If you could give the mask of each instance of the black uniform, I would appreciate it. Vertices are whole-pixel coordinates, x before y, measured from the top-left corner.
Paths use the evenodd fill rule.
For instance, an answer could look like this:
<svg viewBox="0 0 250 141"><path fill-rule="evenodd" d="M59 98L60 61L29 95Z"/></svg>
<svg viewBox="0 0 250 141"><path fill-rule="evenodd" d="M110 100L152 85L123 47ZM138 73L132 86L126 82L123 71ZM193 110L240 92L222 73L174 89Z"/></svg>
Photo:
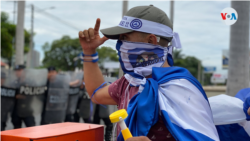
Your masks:
<svg viewBox="0 0 250 141"><path fill-rule="evenodd" d="M111 141L111 138L113 125L110 120L109 117L108 113L107 108L102 107L98 104L97 103L95 107L94 118L93 123L96 124L100 124L100 122L101 118L104 122L106 126L105 131L105 141Z"/></svg>
<svg viewBox="0 0 250 141"><path fill-rule="evenodd" d="M80 117L82 117L82 118L85 124L86 123L92 123L90 111L90 99L87 93L86 92L85 88L81 89L80 90L79 99L77 105L77 109L74 115L74 120L75 122L79 122L80 121Z"/></svg>
<svg viewBox="0 0 250 141"><path fill-rule="evenodd" d="M16 129L21 128L22 126L22 121L24 121L26 127L30 127L35 126L35 120L34 116L22 117L18 116L17 111L17 105L18 99L16 99L14 109L12 113L12 122L15 130ZM15 86L16 84L18 88L20 88L20 87L23 83L24 86L24 82L21 81L20 78L17 81L16 79ZM17 91L18 93L19 91L19 89Z"/></svg>
<svg viewBox="0 0 250 141"><path fill-rule="evenodd" d="M44 119L45 115L45 112L47 100L48 94L49 84L50 84L49 80L47 80L47 84L46 87L47 85L47 90L45 92L44 104L41 116L41 120L40 124L42 125L49 124L47 123L46 123Z"/></svg>

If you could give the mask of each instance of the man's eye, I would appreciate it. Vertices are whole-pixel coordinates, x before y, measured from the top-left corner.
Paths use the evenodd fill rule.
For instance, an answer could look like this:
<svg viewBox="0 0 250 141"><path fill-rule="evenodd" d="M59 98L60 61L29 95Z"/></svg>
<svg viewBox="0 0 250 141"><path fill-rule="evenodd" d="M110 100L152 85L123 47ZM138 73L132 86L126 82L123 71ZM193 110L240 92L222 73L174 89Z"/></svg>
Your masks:
<svg viewBox="0 0 250 141"><path fill-rule="evenodd" d="M124 34L122 37L122 40L126 40L126 36Z"/></svg>

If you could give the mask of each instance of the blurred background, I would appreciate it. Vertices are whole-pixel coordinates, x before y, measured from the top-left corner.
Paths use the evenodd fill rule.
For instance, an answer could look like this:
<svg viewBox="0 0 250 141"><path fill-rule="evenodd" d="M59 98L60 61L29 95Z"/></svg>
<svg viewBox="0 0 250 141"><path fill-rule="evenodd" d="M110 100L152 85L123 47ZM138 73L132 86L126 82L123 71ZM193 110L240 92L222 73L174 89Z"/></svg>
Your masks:
<svg viewBox="0 0 250 141"><path fill-rule="evenodd" d="M27 64L28 62L27 54L30 48L30 39L32 23L33 23L33 51L34 53L31 65L33 67L46 67L52 64L63 70L67 68L73 69L82 66L75 63L72 58L74 53L75 57L81 50L78 40L78 31L93 27L97 18L101 18L101 29L118 25L122 17L123 3L122 1L100 1L96 2L88 1L76 1L72 2L66 1L56 1L52 2L46 1L26 1L25 5L24 24L25 34L24 63ZM192 59L197 59L196 65L194 64L196 71L198 67L198 61L200 61L203 67L210 66L216 68L214 72L223 75L227 75L226 63L223 65L222 57L223 55L228 58L230 27L223 22L220 14L223 9L230 6L231 1L210 1L206 2L192 1L176 1L173 7L174 14L173 18L174 22L174 31L179 33L183 47L183 49L177 51L176 56L184 59L188 57L195 57ZM15 30L14 26L17 24L17 2L13 1L1 1L1 11L2 17L1 22L8 23L10 27L0 27L3 28L12 28ZM137 6L144 5L148 5L152 4L164 11L170 17L170 1L129 1L127 5L127 9ZM9 66L15 62L15 55L10 53L3 55L6 47L2 49L2 62L6 63ZM116 40L109 40L103 44L103 47L110 47L106 49L99 48L104 52L110 48L111 49L115 50ZM100 55L101 58L111 61L117 62L117 58L111 54L107 56ZM14 42L14 31L9 30L7 32ZM14 43L8 46L8 50L14 51ZM66 55L69 57L68 61L62 58ZM56 54L56 52L60 52L61 50L64 54L60 53L62 56ZM207 84L212 84L206 79L204 83ZM199 72L194 72L196 78ZM9 59L12 54L12 63ZM2 42L5 42L4 37L2 37ZM104 66L103 61L99 62Z"/></svg>
<svg viewBox="0 0 250 141"><path fill-rule="evenodd" d="M173 22L174 32L178 32L183 48L179 50L175 49L173 55L175 66L185 67L200 81L209 97L223 93L228 93L227 87L227 83L229 75L229 60L236 58L230 58L230 40L232 42L232 36L230 34L234 25L230 26L226 25L222 19L221 12L224 8L232 7L231 1L135 1L52 1L25 1L22 13L18 12L18 6L19 2L13 1L1 1L1 64L2 68L10 69L17 64L17 61L23 60L23 64L28 68L46 68L50 66L56 67L58 71L77 71L82 70L82 63L78 56L82 51L78 39L78 32L94 26L97 18L101 18L101 24L100 29L118 25L124 12L135 6L149 5L151 4L159 8L165 12ZM103 45L98 48L99 58L99 64L105 77L119 78L119 65L117 51L115 50L116 40L108 40ZM246 68L244 71L245 86L249 87L249 68L250 62L249 57L249 13L246 18L240 14L236 7L239 18L244 17L245 21L243 21L244 25L248 28L244 28L244 35L248 35L243 37L248 43L244 44L245 50L240 50L248 54L244 60ZM23 21L23 35L24 41L22 50L23 56L17 53L18 43L17 45L18 38L16 32L19 14L23 15L19 20ZM237 35L242 35L240 29ZM249 7L243 10L249 11Z"/></svg>

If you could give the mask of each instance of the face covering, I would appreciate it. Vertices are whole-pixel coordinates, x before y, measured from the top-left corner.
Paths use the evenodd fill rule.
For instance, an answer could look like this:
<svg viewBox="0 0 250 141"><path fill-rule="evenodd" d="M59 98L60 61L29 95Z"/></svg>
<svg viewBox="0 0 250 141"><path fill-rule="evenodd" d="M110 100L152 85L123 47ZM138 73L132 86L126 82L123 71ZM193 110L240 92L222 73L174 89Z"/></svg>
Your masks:
<svg viewBox="0 0 250 141"><path fill-rule="evenodd" d="M173 60L170 51L172 51L171 47L163 47L159 45L155 45L147 43L135 42L117 40L116 48L118 52L119 57L119 61L121 65L121 67L124 72L125 73L137 78L141 79L152 74L152 68L155 67L162 67L166 60L167 59L170 66L173 65Z"/></svg>

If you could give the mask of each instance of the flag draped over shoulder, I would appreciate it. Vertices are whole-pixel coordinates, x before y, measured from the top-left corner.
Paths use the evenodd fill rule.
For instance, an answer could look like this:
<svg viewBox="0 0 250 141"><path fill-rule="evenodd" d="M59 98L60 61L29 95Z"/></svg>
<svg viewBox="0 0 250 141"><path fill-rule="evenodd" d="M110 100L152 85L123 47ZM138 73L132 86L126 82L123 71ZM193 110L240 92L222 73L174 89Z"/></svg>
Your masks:
<svg viewBox="0 0 250 141"><path fill-rule="evenodd" d="M219 140L218 136L213 120L212 114L207 97L199 82L189 73L186 69L178 67L157 68L152 69L152 78L147 79L145 84L140 85L145 88L131 99L127 111L129 116L127 117L125 121L133 136L147 136L150 129L158 120L158 116L161 116L164 121L165 125L171 133L175 138L177 140L200 140ZM119 133L118 140L123 140L123 136Z"/></svg>

